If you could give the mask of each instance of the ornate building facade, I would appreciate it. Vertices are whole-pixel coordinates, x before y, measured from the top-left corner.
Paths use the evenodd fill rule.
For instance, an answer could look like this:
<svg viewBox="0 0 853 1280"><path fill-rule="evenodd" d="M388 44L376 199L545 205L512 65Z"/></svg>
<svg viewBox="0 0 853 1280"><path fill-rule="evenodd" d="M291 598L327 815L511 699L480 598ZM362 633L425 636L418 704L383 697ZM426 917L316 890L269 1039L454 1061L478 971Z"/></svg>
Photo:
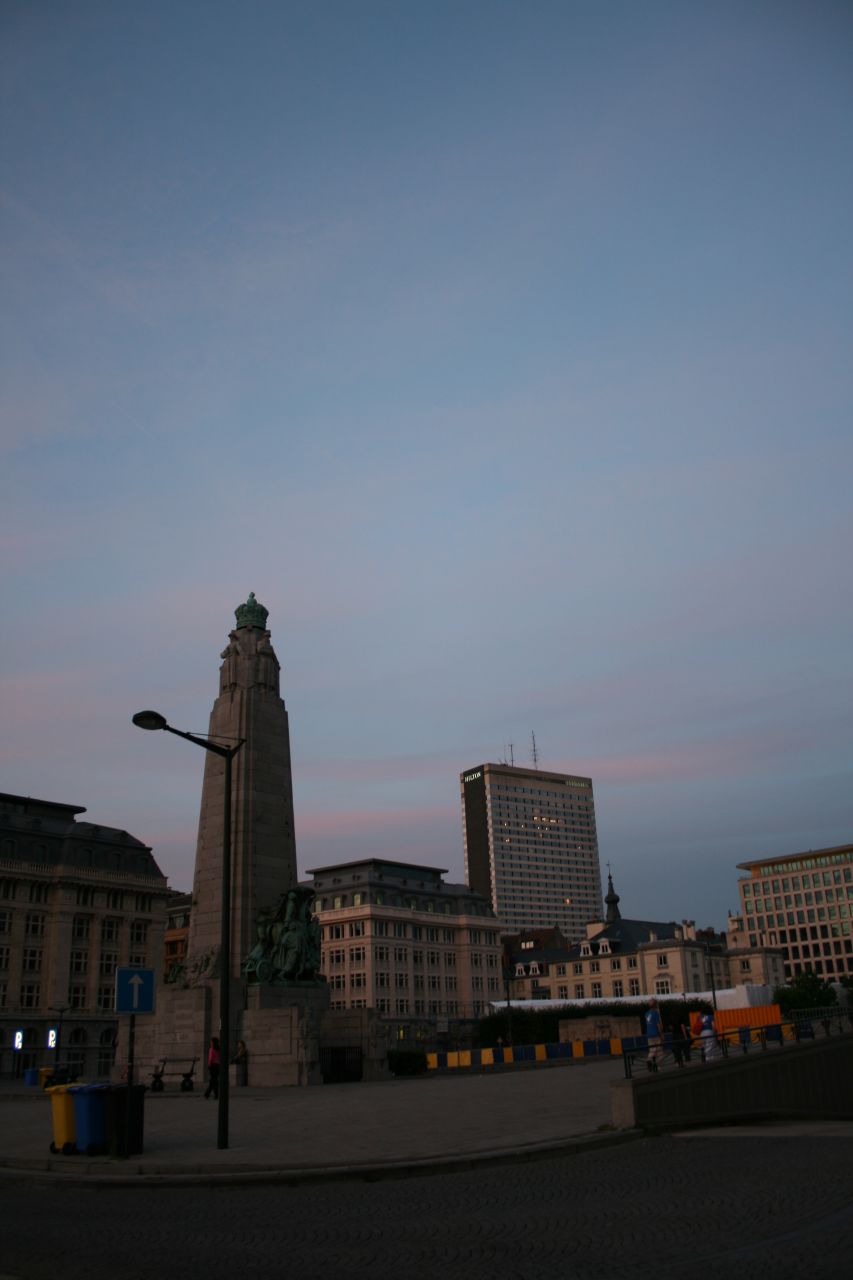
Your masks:
<svg viewBox="0 0 853 1280"><path fill-rule="evenodd" d="M0 793L0 1073L8 1076L59 1057L77 1070L104 1077L111 1070L117 1022L113 1009L116 967L161 967L168 885L149 848L125 831L77 820L84 807Z"/></svg>
<svg viewBox="0 0 853 1280"><path fill-rule="evenodd" d="M386 1020L397 1023L398 1032L419 1022L442 1025L481 1017L502 992L500 926L489 903L466 885L444 883L442 869L375 858L313 870L314 910L322 931L322 970L329 985L333 1009L373 1008Z"/></svg>
<svg viewBox="0 0 853 1280"><path fill-rule="evenodd" d="M609 876L605 918L588 924L585 938L570 946L552 932L531 931L506 940L510 993L514 999L613 1000L630 997L661 998L747 985L774 987L785 983L783 952L777 947L752 945L737 931L719 935L712 930L697 930L694 921L653 921L622 918L612 880Z"/></svg>

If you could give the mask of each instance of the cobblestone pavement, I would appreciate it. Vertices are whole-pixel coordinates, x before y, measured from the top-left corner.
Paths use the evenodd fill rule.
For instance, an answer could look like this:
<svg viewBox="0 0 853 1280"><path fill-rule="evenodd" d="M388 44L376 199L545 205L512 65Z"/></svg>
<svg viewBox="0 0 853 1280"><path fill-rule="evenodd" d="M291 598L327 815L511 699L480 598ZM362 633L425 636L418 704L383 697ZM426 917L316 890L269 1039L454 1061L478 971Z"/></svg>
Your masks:
<svg viewBox="0 0 853 1280"><path fill-rule="evenodd" d="M295 1274L302 1280L376 1276L398 1273L409 1279L497 1276L530 1280L566 1275L578 1280L689 1277L836 1277L844 1274L853 1253L853 1207L850 1178L853 1138L751 1136L701 1140L660 1138L533 1163L393 1181L331 1183L323 1186L154 1189L5 1189L2 1193L0 1276L30 1280L99 1278L149 1280L153 1275L191 1280L227 1272L247 1278Z"/></svg>

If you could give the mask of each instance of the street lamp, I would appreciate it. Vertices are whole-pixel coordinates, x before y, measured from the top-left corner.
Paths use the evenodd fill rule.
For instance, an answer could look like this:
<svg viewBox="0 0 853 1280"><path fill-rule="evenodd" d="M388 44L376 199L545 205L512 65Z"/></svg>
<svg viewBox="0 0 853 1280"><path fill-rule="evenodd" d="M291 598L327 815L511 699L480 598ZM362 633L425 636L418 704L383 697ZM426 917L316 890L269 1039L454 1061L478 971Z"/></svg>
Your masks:
<svg viewBox="0 0 853 1280"><path fill-rule="evenodd" d="M232 761L246 740L242 738L233 739L235 745L228 747L204 737L171 727L164 716L155 711L147 710L135 714L132 719L135 726L148 730L163 730L188 740L224 759L223 841L221 895L220 974L220 1064L217 1149L228 1149L229 1062L230 1058L229 1031L230 1016L231 888L231 813Z"/></svg>
<svg viewBox="0 0 853 1280"><path fill-rule="evenodd" d="M63 1015L68 1011L69 1006L58 1007L50 1006L48 1011L58 1013L59 1017L55 1050L55 1061L57 1070L60 1064Z"/></svg>

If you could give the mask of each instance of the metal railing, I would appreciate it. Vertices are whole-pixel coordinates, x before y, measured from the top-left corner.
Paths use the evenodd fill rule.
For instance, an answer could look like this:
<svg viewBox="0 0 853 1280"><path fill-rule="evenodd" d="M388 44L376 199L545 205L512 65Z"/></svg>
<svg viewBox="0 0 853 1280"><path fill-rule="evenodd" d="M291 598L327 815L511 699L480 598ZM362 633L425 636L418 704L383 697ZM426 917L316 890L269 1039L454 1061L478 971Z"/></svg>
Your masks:
<svg viewBox="0 0 853 1280"><path fill-rule="evenodd" d="M636 1037L644 1043L630 1048L623 1047L623 1059L626 1078L632 1078L636 1069L645 1074L722 1060L756 1051L765 1052L772 1046L794 1045L803 1041L847 1033L853 1029L853 1009L832 1007L832 1009L794 1011L790 1017L777 1024L732 1028L706 1036L677 1037L667 1033L659 1046L649 1046L645 1037Z"/></svg>

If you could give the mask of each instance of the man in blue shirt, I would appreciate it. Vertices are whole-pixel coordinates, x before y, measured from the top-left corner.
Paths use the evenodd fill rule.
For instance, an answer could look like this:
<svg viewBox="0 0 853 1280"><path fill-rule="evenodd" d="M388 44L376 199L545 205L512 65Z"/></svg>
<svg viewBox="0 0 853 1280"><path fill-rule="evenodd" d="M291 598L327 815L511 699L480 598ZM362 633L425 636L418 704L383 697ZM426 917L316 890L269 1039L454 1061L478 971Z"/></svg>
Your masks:
<svg viewBox="0 0 853 1280"><path fill-rule="evenodd" d="M649 1007L644 1016L645 1032L648 1042L647 1070L657 1072L663 1048L663 1026L662 1019L656 1000L652 999L649 1003Z"/></svg>

